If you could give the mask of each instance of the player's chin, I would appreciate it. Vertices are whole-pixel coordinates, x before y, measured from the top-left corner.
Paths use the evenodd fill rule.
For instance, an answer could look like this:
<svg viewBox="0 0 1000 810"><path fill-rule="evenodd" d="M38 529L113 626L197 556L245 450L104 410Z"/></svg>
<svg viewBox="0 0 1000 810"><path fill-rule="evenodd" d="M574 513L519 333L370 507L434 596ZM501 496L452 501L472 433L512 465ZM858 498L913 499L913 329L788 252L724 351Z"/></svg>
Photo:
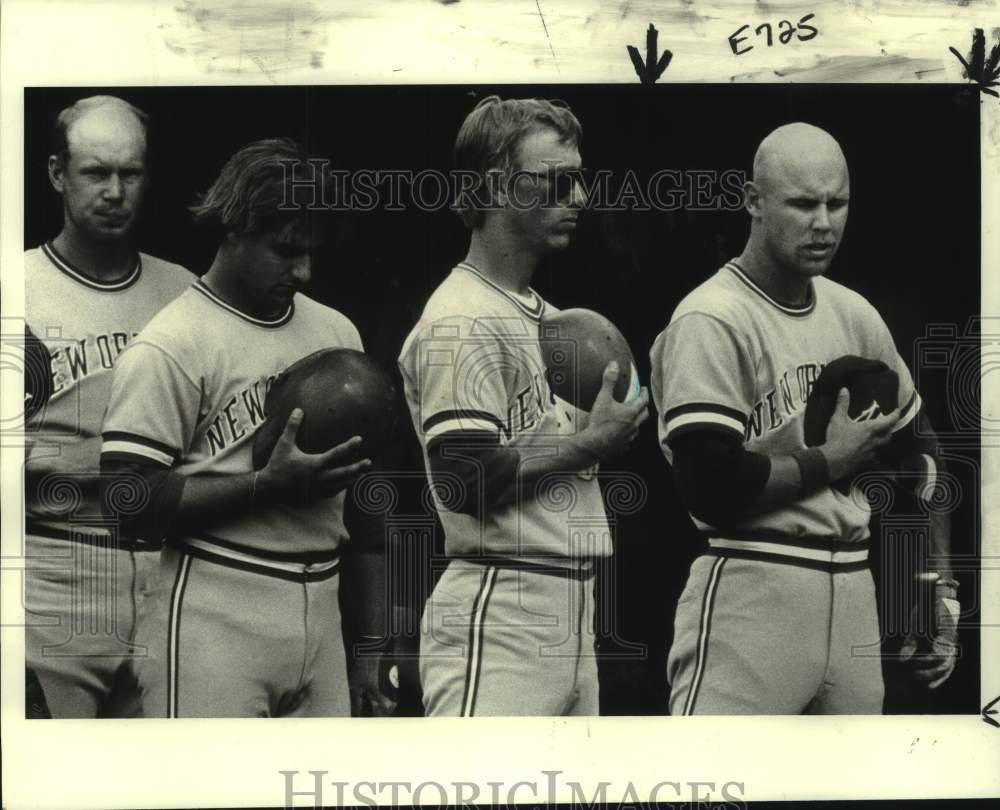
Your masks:
<svg viewBox="0 0 1000 810"><path fill-rule="evenodd" d="M127 238L131 233L134 222L130 219L125 221L109 220L101 220L91 223L91 227L87 229L92 239L99 242L115 242Z"/></svg>
<svg viewBox="0 0 1000 810"><path fill-rule="evenodd" d="M294 286L288 285L281 285L271 289L270 294L271 301L275 304L281 307L287 307L292 301L298 289Z"/></svg>
<svg viewBox="0 0 1000 810"><path fill-rule="evenodd" d="M554 228L548 235L546 240L546 244L549 250L554 252L564 250L570 245L572 239L572 235L575 230L575 224L571 227Z"/></svg>
<svg viewBox="0 0 1000 810"><path fill-rule="evenodd" d="M812 253L808 252L797 257L797 264L800 274L811 276L817 276L825 274L829 268L833 260L834 252L826 253Z"/></svg>

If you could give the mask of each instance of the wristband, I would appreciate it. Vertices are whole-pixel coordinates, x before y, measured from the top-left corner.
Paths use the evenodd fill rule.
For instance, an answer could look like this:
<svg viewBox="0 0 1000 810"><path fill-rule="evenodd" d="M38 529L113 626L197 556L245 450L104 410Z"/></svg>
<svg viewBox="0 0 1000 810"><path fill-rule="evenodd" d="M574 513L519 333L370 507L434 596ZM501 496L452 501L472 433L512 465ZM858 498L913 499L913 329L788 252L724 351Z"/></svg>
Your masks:
<svg viewBox="0 0 1000 810"><path fill-rule="evenodd" d="M946 598L957 599L958 588L959 584L955 579L948 577L950 578L939 578L935 583L935 589L946 589L946 593L940 595Z"/></svg>
<svg viewBox="0 0 1000 810"><path fill-rule="evenodd" d="M801 481L801 490L804 494L818 491L829 484L829 470L827 461L825 456L819 448L814 447L795 452L791 455L799 466Z"/></svg>

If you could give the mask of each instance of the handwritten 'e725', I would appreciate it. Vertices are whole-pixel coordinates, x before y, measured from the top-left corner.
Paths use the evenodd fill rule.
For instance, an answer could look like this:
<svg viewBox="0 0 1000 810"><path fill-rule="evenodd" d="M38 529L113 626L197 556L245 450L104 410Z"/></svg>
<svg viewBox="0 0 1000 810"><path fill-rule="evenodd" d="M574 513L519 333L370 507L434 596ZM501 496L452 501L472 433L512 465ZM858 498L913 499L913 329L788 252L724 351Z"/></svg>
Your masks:
<svg viewBox="0 0 1000 810"><path fill-rule="evenodd" d="M729 44L735 56L747 53L755 47L753 44L743 45L755 38L759 40L762 36L766 37L766 47L772 47L775 41L774 34L775 28L770 22L764 22L756 27L752 34L743 34L751 28L749 24L744 25L728 37ZM806 23L816 16L811 13L804 16L795 24L787 20L781 20L777 25L777 41L782 44L788 44L794 37L803 42L808 41L816 37L819 32L817 28Z"/></svg>

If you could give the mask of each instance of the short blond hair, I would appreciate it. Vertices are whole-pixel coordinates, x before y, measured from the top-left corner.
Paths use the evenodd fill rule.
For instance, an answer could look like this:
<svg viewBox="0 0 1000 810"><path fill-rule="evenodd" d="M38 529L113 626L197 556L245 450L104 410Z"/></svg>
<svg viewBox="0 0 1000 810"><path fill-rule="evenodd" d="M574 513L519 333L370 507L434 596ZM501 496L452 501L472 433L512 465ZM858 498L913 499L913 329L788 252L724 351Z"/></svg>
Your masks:
<svg viewBox="0 0 1000 810"><path fill-rule="evenodd" d="M507 171L515 167L521 143L525 137L539 130L550 129L557 133L562 141L579 148L582 138L582 126L567 104L560 100L546 100L533 98L504 100L494 95L481 100L466 117L457 136L453 153L454 168L459 171L476 173L480 179L479 189L489 189L489 173ZM469 230L480 227L485 219L485 213L476 197L463 189L458 193L453 207Z"/></svg>

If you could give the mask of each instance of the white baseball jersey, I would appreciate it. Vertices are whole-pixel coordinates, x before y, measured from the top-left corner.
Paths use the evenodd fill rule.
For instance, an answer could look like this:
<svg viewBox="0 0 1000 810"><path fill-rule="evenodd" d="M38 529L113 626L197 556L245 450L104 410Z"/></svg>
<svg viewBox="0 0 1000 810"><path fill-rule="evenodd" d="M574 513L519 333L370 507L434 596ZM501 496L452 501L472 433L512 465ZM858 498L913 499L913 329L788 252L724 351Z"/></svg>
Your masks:
<svg viewBox="0 0 1000 810"><path fill-rule="evenodd" d="M420 320L405 341L399 360L407 403L427 462L427 443L451 431L473 430L495 432L502 445L518 448L523 460L534 454L556 454L560 436L577 429L568 406L552 395L547 382L539 342L539 325L544 313L554 311L534 290L526 298L502 289L465 262L457 266L430 297ZM573 558L610 555L611 539L595 467L580 473L558 473L532 498L488 511L481 519L447 509L447 495L433 489L444 529L446 553L450 556L495 555L516 559L550 558L555 565Z"/></svg>
<svg viewBox="0 0 1000 810"><path fill-rule="evenodd" d="M92 278L69 262L50 243L25 252L25 315L32 332L47 346L52 358L52 395L46 407L42 408L26 426L32 441L28 462L35 475L57 474L64 484L42 485L38 498L29 495L26 505L29 532L50 529L63 536L70 522L75 530L107 535L107 530L100 527L102 516L96 477L100 466L99 434L111 386L111 371L116 357L153 316L194 282L195 276L182 267L139 252L132 269L124 278L111 283ZM81 452L75 446L92 439L92 452ZM67 497L67 482L72 481L80 497Z"/></svg>
<svg viewBox="0 0 1000 810"><path fill-rule="evenodd" d="M910 374L878 312L861 295L824 277L814 278L809 303L799 307L788 306L769 297L733 260L682 300L652 347L651 391L659 413L658 429L661 447L669 462L672 456L668 441L683 431L711 429L738 437L749 451L782 456L804 449L803 420L806 402L816 378L825 365L846 353L884 362L898 374L901 417L895 429L905 427L921 407ZM743 519L732 535L740 539L830 538L851 543L867 539L870 509L860 493L845 495L830 486L821 491L775 510ZM693 517L698 528L717 539L721 532Z"/></svg>
<svg viewBox="0 0 1000 810"><path fill-rule="evenodd" d="M292 363L316 351L329 348L363 349L359 333L347 317L302 295L296 295L285 314L273 320L255 319L227 304L200 280L154 319L119 358L113 380L111 398L104 424L102 453L170 466L183 476L251 473L254 434L264 421L264 400L271 382ZM306 507L276 505L262 506L193 535L170 535L190 546L232 558L242 548L274 554L300 554L335 550L347 537L343 521L344 493Z"/></svg>

